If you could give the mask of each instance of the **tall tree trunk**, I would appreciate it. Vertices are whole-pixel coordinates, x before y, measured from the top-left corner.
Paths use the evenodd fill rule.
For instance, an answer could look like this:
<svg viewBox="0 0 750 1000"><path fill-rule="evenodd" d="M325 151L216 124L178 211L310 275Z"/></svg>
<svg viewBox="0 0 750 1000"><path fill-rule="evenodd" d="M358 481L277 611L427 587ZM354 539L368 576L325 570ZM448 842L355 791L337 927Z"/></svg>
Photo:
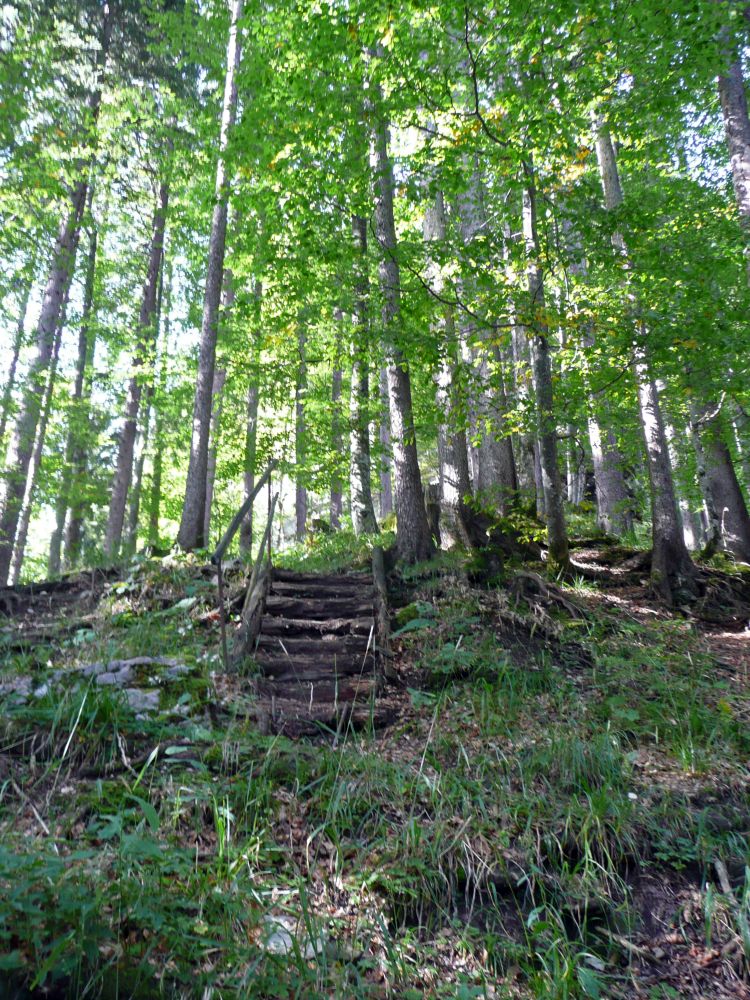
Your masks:
<svg viewBox="0 0 750 1000"><path fill-rule="evenodd" d="M223 406L223 395L226 379L226 368L215 369L212 393L212 410L206 481L206 491L203 533L205 544L209 545L211 513L213 501L222 410Z"/></svg>
<svg viewBox="0 0 750 1000"><path fill-rule="evenodd" d="M553 394L548 325L545 318L545 294L536 216L536 187L533 165L528 161L524 164L525 180L523 194L523 226L527 260L527 271L531 314L529 318L533 332L531 346L537 419L537 434L550 559L555 566L566 568L569 562L568 541L563 502L562 484L557 453L557 431L554 416Z"/></svg>
<svg viewBox="0 0 750 1000"><path fill-rule="evenodd" d="M378 109L374 115L372 138L376 187L375 228L381 254L379 270L383 310L384 354L387 379L395 488L395 507L397 519L397 549L400 557L408 563L424 560L432 555L434 546L427 517L418 459L411 395L411 384L408 366L399 344L401 329L400 272L396 254L396 235L393 205L393 173L388 151L388 128Z"/></svg>
<svg viewBox="0 0 750 1000"><path fill-rule="evenodd" d="M47 380L40 406L40 414L23 497L14 546L11 567L11 581L15 586L19 581L23 563L37 484L39 470L42 462L46 432L51 412L62 336L65 324L66 305L69 294L70 282L68 282L53 343Z"/></svg>
<svg viewBox="0 0 750 1000"><path fill-rule="evenodd" d="M148 540L150 546L158 546L160 537L159 530L163 471L163 417L162 408L166 397L171 319L172 287L172 263L165 251L162 272L162 284L163 296L160 290L160 298L163 302L159 309L162 325L162 333L157 391L155 398L154 413L154 446L151 481L149 495L148 528Z"/></svg>
<svg viewBox="0 0 750 1000"><path fill-rule="evenodd" d="M391 473L392 463L391 434L390 423L387 369L383 367L379 372L378 389L382 413L378 425L378 438L380 447L379 470L379 508L381 520L387 517L394 511L392 475Z"/></svg>
<svg viewBox="0 0 750 1000"><path fill-rule="evenodd" d="M98 229L91 218L84 283L83 304L79 332L73 395L70 403L62 477L55 507L55 528L51 537L48 564L48 573L51 578L60 573L63 536L71 495L76 496L75 510L81 507L80 491L84 490L82 465L85 470L86 450L83 443L85 422L88 416L88 395L85 391L87 366L93 358L93 335L91 327L98 241ZM90 216L93 199L93 183L88 192L88 212Z"/></svg>
<svg viewBox="0 0 750 1000"><path fill-rule="evenodd" d="M56 332L67 290L73 271L87 189L87 180L81 180L75 186L70 209L59 230L37 327L37 343L36 354L28 373L20 410L14 428L8 452L4 488L0 496L0 586L7 584L11 560L41 409L41 404L50 368Z"/></svg>
<svg viewBox="0 0 750 1000"><path fill-rule="evenodd" d="M224 264L227 223L228 197L225 157L229 133L234 124L237 104L237 77L241 56L241 42L238 24L243 12L243 0L232 0L232 11L228 45L215 191L216 202L214 207L210 239L192 426L191 449L183 510L178 536L178 543L185 551L204 546L205 502L213 383L215 364L218 320Z"/></svg>
<svg viewBox="0 0 750 1000"><path fill-rule="evenodd" d="M355 248L353 276L353 298L352 331L350 351L351 370L350 413L350 492L353 529L356 535L378 533L378 527L372 500L370 442L367 414L370 387L369 382L368 359L371 340L369 316L370 289L367 256L367 222L362 216L352 215L352 230Z"/></svg>
<svg viewBox="0 0 750 1000"><path fill-rule="evenodd" d="M700 515L693 508L685 491L679 481L677 474L680 467L680 451L677 432L668 419L664 419L664 431L667 443L670 466L672 471L673 488L682 526L682 532L686 547L690 551L696 551L701 548L701 544L704 533ZM660 397L663 392L663 384L657 381L656 387ZM704 505L709 524L711 520L710 513Z"/></svg>
<svg viewBox="0 0 750 1000"><path fill-rule="evenodd" d="M137 344L133 361L133 371L128 386L124 424L120 436L104 543L105 552L110 559L116 559L120 549L128 493L132 479L134 450L142 392L142 373L144 364L155 350L156 335L155 322L157 314L159 279L164 246L164 236L168 203L168 187L164 181L160 186L157 206L154 213L148 265L142 293L138 325Z"/></svg>
<svg viewBox="0 0 750 1000"><path fill-rule="evenodd" d="M511 438L503 433L503 423L506 405L502 376L503 360L499 349L493 345L487 331L477 331L475 317L465 308L459 312L459 340L462 357L471 364L473 377L470 383L468 405L470 433L473 441L470 459L474 486L492 499L505 514L512 506L517 498L518 482ZM474 240L487 226L484 191L478 161L464 158L464 169L467 175L466 189L458 200L459 229L463 245L468 249ZM465 307L475 298L473 281L464 279L459 284L459 294ZM492 362L500 372L500 392L493 388Z"/></svg>
<svg viewBox="0 0 750 1000"><path fill-rule="evenodd" d="M723 549L738 559L750 563L750 520L726 440L726 431L721 406L694 403L691 408L691 421L696 444L699 481L706 500L710 523L709 536L713 527L717 544Z"/></svg>
<svg viewBox="0 0 750 1000"><path fill-rule="evenodd" d="M331 402L332 406L331 431L332 460L334 464L334 470L331 483L330 504L330 527L335 530L340 529L343 506L342 483L338 471L338 462L343 448L341 402L343 377L341 356L342 352L342 328L344 319L341 310L337 308L334 312L335 335L336 339L334 367L332 374Z"/></svg>
<svg viewBox="0 0 750 1000"><path fill-rule="evenodd" d="M295 396L295 520L296 526L295 533L297 541L303 541L305 537L307 514L307 490L304 484L304 469L306 458L306 417L305 413L307 384L306 335L303 323L300 319L298 323L297 333L298 353L299 357Z"/></svg>
<svg viewBox="0 0 750 1000"><path fill-rule="evenodd" d="M252 493L255 483L259 397L258 347L254 339L250 347L251 359L247 390L244 471L244 492L245 500ZM253 511L251 507L240 528L240 553L249 555L252 549L253 531ZM254 338L261 327L263 286L261 280L256 280L253 289L255 324Z"/></svg>
<svg viewBox="0 0 750 1000"><path fill-rule="evenodd" d="M444 414L446 419L439 422L438 431L439 497L442 516L449 536L470 546L473 542L466 499L472 494L467 440L458 405L458 390L455 377L459 349L453 304L439 304L437 330L441 353L441 357L436 382L436 405L438 414ZM446 237L446 224L443 191L437 191L433 203L427 206L424 218L423 235L429 251L430 244L444 244ZM444 291L444 281L439 265L428 260L428 280L433 294L439 299Z"/></svg>
<svg viewBox="0 0 750 1000"><path fill-rule="evenodd" d="M652 528L652 562L651 579L654 590L668 603L672 604L695 594L695 569L686 547L676 501L668 448L657 387L651 373L646 344L646 327L636 313L632 354L638 394L640 419L645 441L651 496ZM624 202L615 153L609 132L603 125L597 128L596 149L606 208L614 211ZM615 231L612 238L613 247L622 257L629 271L628 251L622 236Z"/></svg>
<svg viewBox="0 0 750 1000"><path fill-rule="evenodd" d="M745 238L745 251L748 275L750 281L750 119L748 115L747 97L741 59L738 57L733 59L726 72L718 75L718 88L732 173L733 184L742 227Z"/></svg>
<svg viewBox="0 0 750 1000"><path fill-rule="evenodd" d="M30 277L23 284L19 299L19 314L11 351L11 359L7 377L3 390L2 402L0 404L0 449L2 448L12 402L12 395L14 387L18 361L21 348L23 344L26 318L33 278L33 266Z"/></svg>
<svg viewBox="0 0 750 1000"><path fill-rule="evenodd" d="M633 529L633 518L630 497L624 473L624 460L613 431L603 419L603 396L592 389L590 373L587 364L584 369L584 382L587 395L587 428L593 463L597 509L597 522L600 529L610 535L623 535ZM586 283L587 277L587 264L580 252L577 236L567 219L563 219L562 227L570 256L569 272ZM583 348L591 353L596 345L592 326L589 322L584 328ZM576 302L571 305L576 309Z"/></svg>

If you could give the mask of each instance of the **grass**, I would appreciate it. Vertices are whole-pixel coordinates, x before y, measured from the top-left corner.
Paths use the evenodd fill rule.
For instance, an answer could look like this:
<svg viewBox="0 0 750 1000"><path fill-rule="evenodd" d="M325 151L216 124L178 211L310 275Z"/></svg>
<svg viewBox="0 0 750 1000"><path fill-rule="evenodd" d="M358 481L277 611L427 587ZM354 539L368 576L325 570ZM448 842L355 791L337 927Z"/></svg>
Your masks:
<svg viewBox="0 0 750 1000"><path fill-rule="evenodd" d="M456 556L410 572L412 607L393 643L404 685L400 720L384 734L347 734L341 745L296 743L256 732L240 710L208 714L207 701L217 701L216 627L200 619L213 600L210 587L189 562L135 564L123 587L113 587L91 629L44 652L54 667L143 653L175 656L198 666L200 688L186 716L136 720L119 698L93 688L43 697L6 712L1 760L9 764L0 780L0 973L24 988L77 997L230 996L285 997L570 997L641 996L633 953L621 941L648 949L642 884L658 884L675 935L665 987L674 988L691 948L707 956L732 944L740 976L750 894L748 824L746 695L700 651L688 627L670 620L642 622L600 608L584 624L562 629L569 646L509 635L499 624L496 592L467 587ZM323 541L310 564L298 553L287 564L323 572L344 568L342 541ZM741 879L731 901L711 876L717 858ZM29 652L7 660L4 673L45 670ZM195 607L163 615L187 595L200 598ZM98 778L81 776L86 767L101 768Z"/></svg>

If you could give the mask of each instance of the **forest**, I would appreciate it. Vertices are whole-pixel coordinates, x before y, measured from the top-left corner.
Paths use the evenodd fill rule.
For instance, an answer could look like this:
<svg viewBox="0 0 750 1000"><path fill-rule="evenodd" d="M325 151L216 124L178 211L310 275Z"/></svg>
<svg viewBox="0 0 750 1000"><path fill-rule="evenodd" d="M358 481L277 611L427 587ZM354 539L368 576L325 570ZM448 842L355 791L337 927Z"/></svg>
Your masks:
<svg viewBox="0 0 750 1000"><path fill-rule="evenodd" d="M229 997L750 999L750 7L741 0L489 0L18 0L0 9L0 998Z"/></svg>

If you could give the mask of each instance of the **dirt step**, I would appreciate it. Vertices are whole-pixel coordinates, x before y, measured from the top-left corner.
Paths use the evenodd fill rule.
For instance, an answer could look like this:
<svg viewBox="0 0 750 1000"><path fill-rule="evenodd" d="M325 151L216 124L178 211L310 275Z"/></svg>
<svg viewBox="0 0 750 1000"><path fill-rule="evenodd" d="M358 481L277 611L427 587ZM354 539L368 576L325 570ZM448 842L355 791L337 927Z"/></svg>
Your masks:
<svg viewBox="0 0 750 1000"><path fill-rule="evenodd" d="M260 636L314 637L326 634L368 636L374 627L374 619L370 617L346 618L334 618L317 621L266 615L262 620Z"/></svg>
<svg viewBox="0 0 750 1000"><path fill-rule="evenodd" d="M327 574L303 573L277 568L273 569L273 581L307 584L313 584L345 586L353 586L372 585L372 575L368 572L345 574Z"/></svg>
<svg viewBox="0 0 750 1000"><path fill-rule="evenodd" d="M320 598L345 598L353 600L372 600L374 594L372 583L358 583L354 585L346 582L310 580L293 582L273 580L270 593L285 596Z"/></svg>
<svg viewBox="0 0 750 1000"><path fill-rule="evenodd" d="M266 601L266 614L321 621L334 617L371 617L373 610L372 600L364 601L356 599L338 598L296 598L270 595Z"/></svg>
<svg viewBox="0 0 750 1000"><path fill-rule="evenodd" d="M375 688L377 680L371 675L362 678L356 677L343 678L337 683L333 681L305 682L262 680L258 682L258 696L315 705L330 704L340 704L356 701L358 705L366 702Z"/></svg>
<svg viewBox="0 0 750 1000"><path fill-rule="evenodd" d="M312 654L327 658L345 655L364 656L368 645L367 636L361 635L338 636L328 633L324 633L306 637L271 635L261 632L257 646L258 654L275 653L282 655Z"/></svg>

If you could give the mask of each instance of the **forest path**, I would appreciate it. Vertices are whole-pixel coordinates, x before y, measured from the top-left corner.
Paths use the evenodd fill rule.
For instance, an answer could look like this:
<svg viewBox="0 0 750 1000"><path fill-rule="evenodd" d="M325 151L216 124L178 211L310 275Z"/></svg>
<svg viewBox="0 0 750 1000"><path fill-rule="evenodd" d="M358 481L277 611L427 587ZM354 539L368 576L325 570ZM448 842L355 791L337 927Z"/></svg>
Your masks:
<svg viewBox="0 0 750 1000"><path fill-rule="evenodd" d="M274 568L254 658L262 673L256 682L260 713L268 719L271 728L289 735L304 735L326 727L342 732L349 724L361 727L379 720L375 699L378 686L375 633L375 588L370 573L314 574Z"/></svg>

